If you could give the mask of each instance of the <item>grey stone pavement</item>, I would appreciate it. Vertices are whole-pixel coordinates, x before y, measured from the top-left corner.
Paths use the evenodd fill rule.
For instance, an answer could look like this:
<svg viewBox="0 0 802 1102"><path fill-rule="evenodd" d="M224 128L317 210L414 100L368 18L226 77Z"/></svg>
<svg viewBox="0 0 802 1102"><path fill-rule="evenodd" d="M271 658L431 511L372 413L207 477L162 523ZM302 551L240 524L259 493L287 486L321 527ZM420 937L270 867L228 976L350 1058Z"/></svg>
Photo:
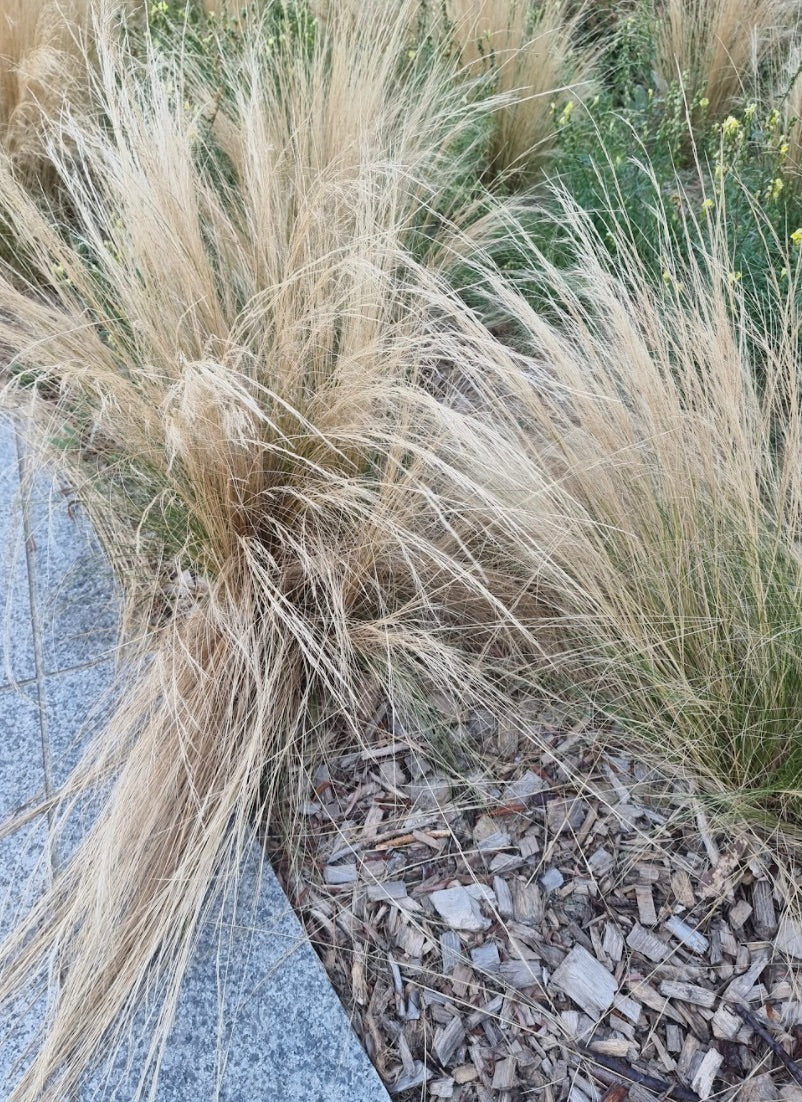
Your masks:
<svg viewBox="0 0 802 1102"><path fill-rule="evenodd" d="M205 929L182 990L178 1014L164 1056L156 1102L386 1102L388 1096L358 1042L320 964L270 868L255 857L247 864L238 904L226 907L223 919ZM116 610L110 569L93 535L60 482L40 477L24 506L19 491L26 455L12 423L0 420L0 607L6 644L0 672L0 821L31 797L56 789L79 751L82 727L110 683L116 631ZM48 880L64 855L48 852L44 822L38 821L0 842L0 937ZM46 1008L44 998L36 1004L0 1008L0 1102L4 1102L25 1063L25 1047ZM146 1030L129 1045L126 1057L94 1077L71 1102L129 1102L135 1095Z"/></svg>

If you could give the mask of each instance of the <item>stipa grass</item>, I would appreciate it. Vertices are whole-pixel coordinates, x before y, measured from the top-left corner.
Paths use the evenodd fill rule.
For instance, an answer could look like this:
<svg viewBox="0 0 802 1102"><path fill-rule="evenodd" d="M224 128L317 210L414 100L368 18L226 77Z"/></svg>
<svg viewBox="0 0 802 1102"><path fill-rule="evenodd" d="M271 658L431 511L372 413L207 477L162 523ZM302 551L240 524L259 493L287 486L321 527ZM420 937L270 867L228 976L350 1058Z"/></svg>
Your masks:
<svg viewBox="0 0 802 1102"><path fill-rule="evenodd" d="M663 240L664 279L655 287L636 249L637 240L625 222L611 220L616 256L571 199L563 197L559 218L573 258L564 272L540 264L537 290L550 304L554 323L518 314L518 326L540 350L549 380L527 412L543 463L565 494L563 527L573 537L550 551L550 562L532 566L544 575L558 566L570 582L559 597L560 578L552 574L553 597L564 636L555 668L572 672L583 696L624 730L698 780L719 809L797 830L802 820L802 713L799 708L802 571L800 540L802 446L799 362L799 259L788 257L788 289L777 280L770 286L771 314L754 321L726 246L726 205L720 196L712 224L685 223L688 261L678 260L658 193L654 194ZM497 285L488 293L495 302L505 302L505 289Z"/></svg>
<svg viewBox="0 0 802 1102"><path fill-rule="evenodd" d="M450 28L463 62L471 73L485 72L496 91L507 94L508 100L496 112L487 155L489 172L523 186L539 180L556 136L555 116L568 105L590 97L594 89L594 72L598 51L579 43L583 12L573 4L554 0L535 6L518 0L448 0L446 7Z"/></svg>
<svg viewBox="0 0 802 1102"><path fill-rule="evenodd" d="M239 858L261 821L291 814L305 788L304 762L334 730L354 742L377 691L411 710L434 690L501 704L529 663L537 595L518 549L528 541L526 503L540 491L536 471L524 473L525 438L513 406L498 399L529 390L522 365L462 308L434 269L449 256L432 249L427 272L406 249L423 209L437 209L462 167L451 151L475 116L445 63L433 57L425 71L399 68L410 13L334 17L312 47L290 37L266 54L260 37L238 67L231 97L152 55L136 79L126 58L101 43L98 97L106 123L80 116L67 126L60 175L74 219L70 230L48 220L2 164L0 206L39 282L27 288L9 271L0 286L0 340L12 354L8 395L30 399L45 455L53 437L75 443L60 455L84 491L128 594L128 623L144 625L143 661L107 725L61 796L61 806L88 789L106 796L98 818L50 890L0 948L0 996L8 996L44 974L56 946L62 987L34 1060L8 1101L61 1099L78 1086L87 1067L122 1038L144 996L158 991L153 1039L139 1089L146 1090L156 1072L184 969L216 878L236 889ZM162 586L171 569L186 582L183 601Z"/></svg>
<svg viewBox="0 0 802 1102"><path fill-rule="evenodd" d="M655 7L657 22L655 34L655 71L664 87L681 80L689 105L703 95L710 118L721 118L739 98L751 92L762 75L762 69L784 40L789 38L798 20L798 5L787 0L657 0Z"/></svg>
<svg viewBox="0 0 802 1102"><path fill-rule="evenodd" d="M28 0L7 0L0 15L0 144L13 158L18 168L30 179L41 177L47 166L46 143L47 133L57 121L65 102L74 102L88 95L89 78L87 54L96 19L107 20L134 3L124 0Z"/></svg>

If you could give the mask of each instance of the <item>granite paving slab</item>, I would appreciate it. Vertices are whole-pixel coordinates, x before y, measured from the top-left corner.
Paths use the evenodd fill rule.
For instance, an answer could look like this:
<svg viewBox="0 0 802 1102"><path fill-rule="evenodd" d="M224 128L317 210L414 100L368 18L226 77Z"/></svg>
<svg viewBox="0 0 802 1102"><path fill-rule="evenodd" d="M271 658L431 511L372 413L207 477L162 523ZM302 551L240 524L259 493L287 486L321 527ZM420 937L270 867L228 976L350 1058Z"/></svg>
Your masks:
<svg viewBox="0 0 802 1102"><path fill-rule="evenodd" d="M0 419L0 564L0 615L2 619L2 661L0 665L0 685L33 679L36 674L32 628L29 583L26 562L22 509L19 491L19 460L16 437L11 421Z"/></svg>
<svg viewBox="0 0 802 1102"><path fill-rule="evenodd" d="M118 607L111 568L91 527L63 479L40 475L35 477L29 503L31 562L34 573L34 589L41 633L42 666L45 673L56 672L107 658L113 653L117 639Z"/></svg>
<svg viewBox="0 0 802 1102"><path fill-rule="evenodd" d="M269 866L260 860L261 848L255 843L244 870L239 898L209 912L218 916L204 927L181 992L176 1019L163 1055L157 1102L386 1102L388 1096L355 1036L320 963ZM0 689L0 818L32 795L60 786L82 751L114 673L109 657L116 635L116 603L111 574L93 534L58 480L48 485L40 478L17 539L23 552L27 541L30 578L24 553L1 573L20 613L13 623L12 671L17 682L29 681L18 689ZM56 855L44 851L44 822L35 822L0 845L0 889L6 896L8 922L52 872L52 863L66 860L92 816L93 808L81 807L69 825ZM92 1078L72 1102L131 1102L143 1064L148 1034L144 1027L131 1039L123 1057ZM40 998L26 1018L23 1007L12 1008L19 1028L9 1042L5 1020L0 1017L0 1102L6 1098L15 1077L13 1069L47 1004ZM0 462L6 458L10 489L18 487L12 436L0 434ZM14 519L0 504L0 539L8 540ZM33 607L23 600L31 588Z"/></svg>
<svg viewBox="0 0 802 1102"><path fill-rule="evenodd" d="M45 783L37 685L32 683L19 690L7 688L0 691L0 823L15 812L27 801L43 796ZM31 822L14 834L0 840L0 938L8 933L16 919L25 912L50 879L50 866L45 822L41 818ZM0 1081L2 1094L17 1081L26 1063L26 1053L47 1005L46 997L33 993L30 999L22 998L0 1009L0 1037L4 1038L0 1051Z"/></svg>

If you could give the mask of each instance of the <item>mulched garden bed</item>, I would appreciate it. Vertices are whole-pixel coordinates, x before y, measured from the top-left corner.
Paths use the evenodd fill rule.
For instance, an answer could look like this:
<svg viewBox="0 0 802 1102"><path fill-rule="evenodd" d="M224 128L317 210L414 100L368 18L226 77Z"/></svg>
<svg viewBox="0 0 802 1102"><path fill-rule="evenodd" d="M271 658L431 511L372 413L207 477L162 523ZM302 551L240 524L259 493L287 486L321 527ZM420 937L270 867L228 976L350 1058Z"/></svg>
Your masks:
<svg viewBox="0 0 802 1102"><path fill-rule="evenodd" d="M558 715L534 712L526 734L483 715L452 716L454 743L484 747L483 767L472 754L459 790L433 768L412 736L380 709L367 748L320 765L309 793L302 871L293 873L277 859L277 870L362 1041L395 1099L507 1102L528 1098L554 1102L620 1102L670 1098L802 1102L802 925L786 904L802 877L798 867L776 865L754 838L715 833L683 783L658 777L650 767L613 751L588 722L567 729Z"/></svg>

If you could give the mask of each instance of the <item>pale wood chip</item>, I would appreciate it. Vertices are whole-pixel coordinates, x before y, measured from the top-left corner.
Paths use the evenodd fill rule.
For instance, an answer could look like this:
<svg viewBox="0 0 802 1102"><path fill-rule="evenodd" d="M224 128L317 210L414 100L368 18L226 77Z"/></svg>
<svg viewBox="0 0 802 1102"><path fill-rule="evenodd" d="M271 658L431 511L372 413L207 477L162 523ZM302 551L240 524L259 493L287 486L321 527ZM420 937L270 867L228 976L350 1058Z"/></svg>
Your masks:
<svg viewBox="0 0 802 1102"><path fill-rule="evenodd" d="M656 963L665 960L670 954L670 947L657 936L650 933L636 922L626 939L627 945L634 951Z"/></svg>
<svg viewBox="0 0 802 1102"><path fill-rule="evenodd" d="M500 957L498 947L494 942L488 942L471 950L470 955L474 967L481 971L497 971L500 964Z"/></svg>
<svg viewBox="0 0 802 1102"><path fill-rule="evenodd" d="M692 1087L703 1101L711 1097L713 1085L724 1059L722 1055L712 1047L705 1055L691 1082Z"/></svg>
<svg viewBox="0 0 802 1102"><path fill-rule="evenodd" d="M535 961L529 961L521 959L503 961L499 967L499 975L505 984L514 989L519 990L541 985L541 970L539 964Z"/></svg>
<svg viewBox="0 0 802 1102"><path fill-rule="evenodd" d="M659 990L662 995L684 1002L710 1009L714 1007L717 1001L717 996L714 991L687 983L678 981L664 980L659 985Z"/></svg>
<svg viewBox="0 0 802 1102"><path fill-rule="evenodd" d="M778 1102L778 1097L782 1097L774 1083L771 1072L752 1077L744 1084L739 1096L739 1102ZM799 1100L802 1102L802 1093Z"/></svg>
<svg viewBox="0 0 802 1102"><path fill-rule="evenodd" d="M653 926L657 924L657 915L655 909L651 885L646 884L638 884L635 888L635 892L640 922L645 926Z"/></svg>
<svg viewBox="0 0 802 1102"><path fill-rule="evenodd" d="M696 901L689 875L685 870L680 869L674 871L671 877L672 890L675 898L680 905L686 908L692 908Z"/></svg>
<svg viewBox="0 0 802 1102"><path fill-rule="evenodd" d="M368 884L366 891L368 900L372 902L391 900L397 900L407 896L407 884L403 881L385 881L378 884Z"/></svg>
<svg viewBox="0 0 802 1102"><path fill-rule="evenodd" d="M745 1000L756 983L769 961L769 953L764 950L757 953L746 971L738 976L729 983L726 989L726 996L731 1000Z"/></svg>
<svg viewBox="0 0 802 1102"><path fill-rule="evenodd" d="M787 912L782 917L774 944L778 950L798 959L802 959L802 923Z"/></svg>
<svg viewBox="0 0 802 1102"><path fill-rule="evenodd" d="M542 777L528 770L520 777L506 786L505 793L505 798L511 802L517 799L524 800L544 790L548 786Z"/></svg>
<svg viewBox="0 0 802 1102"><path fill-rule="evenodd" d="M711 1020L711 1028L715 1038L733 1041L742 1027L742 1021L728 1005L722 1003L716 1011Z"/></svg>
<svg viewBox="0 0 802 1102"><path fill-rule="evenodd" d="M612 1006L618 986L612 974L582 946L576 945L552 975L551 984L562 991L594 1020L598 1021L605 1012Z"/></svg>
<svg viewBox="0 0 802 1102"><path fill-rule="evenodd" d="M619 927L615 923L610 921L605 924L604 934L602 944L603 951L610 959L616 963L620 962L623 953L624 939Z"/></svg>
<svg viewBox="0 0 802 1102"><path fill-rule="evenodd" d="M557 890L563 885L564 881L563 875L559 869L555 867L550 867L540 876L540 881L546 891L549 892Z"/></svg>
<svg viewBox="0 0 802 1102"><path fill-rule="evenodd" d="M564 828L569 828L575 831L579 829L585 818L588 809L584 800L576 796L567 798L559 797L549 800L546 809L546 819L549 829L555 834L559 834Z"/></svg>
<svg viewBox="0 0 802 1102"><path fill-rule="evenodd" d="M666 1045L667 1050L672 1053L678 1053L681 1051L683 1038L682 1032L676 1024L668 1021L665 1025Z"/></svg>
<svg viewBox="0 0 802 1102"><path fill-rule="evenodd" d="M517 1085L516 1066L515 1058L510 1056L497 1062L495 1066L492 1084L492 1089L503 1091L511 1090Z"/></svg>
<svg viewBox="0 0 802 1102"><path fill-rule="evenodd" d="M447 1025L437 1030L435 1034L432 1047L435 1055L442 1066L446 1066L456 1051L465 1039L466 1033L464 1025L459 1015L455 1014Z"/></svg>
<svg viewBox="0 0 802 1102"><path fill-rule="evenodd" d="M508 882L500 876L494 877L494 891L496 896L498 913L502 918L507 919L513 917L513 904L511 892Z"/></svg>
<svg viewBox="0 0 802 1102"><path fill-rule="evenodd" d="M753 908L745 899L741 898L729 909L729 922L732 928L736 930L740 930L752 914Z"/></svg>
<svg viewBox="0 0 802 1102"><path fill-rule="evenodd" d="M604 1040L592 1041L589 1046L592 1051L607 1056L622 1058L626 1058L630 1052L631 1046L630 1042L625 1038L609 1038Z"/></svg>
<svg viewBox="0 0 802 1102"><path fill-rule="evenodd" d="M497 853L498 851L508 849L511 844L511 838L509 832L497 830L492 834L485 837L477 843L477 847L481 853Z"/></svg>
<svg viewBox="0 0 802 1102"><path fill-rule="evenodd" d="M331 886L338 886L354 884L357 880L357 867L355 861L338 865L326 865L324 872L324 877L325 883Z"/></svg>
<svg viewBox="0 0 802 1102"><path fill-rule="evenodd" d="M439 940L440 941L442 969L445 975L450 975L459 962L461 955L461 943L459 935L453 930L448 930L441 933Z"/></svg>
<svg viewBox="0 0 802 1102"><path fill-rule="evenodd" d="M665 923L666 928L691 951L700 955L705 954L709 948L709 940L701 933L676 916L672 916Z"/></svg>
<svg viewBox="0 0 802 1102"><path fill-rule="evenodd" d="M466 887L458 886L433 892L429 898L442 919L452 928L469 931L479 931L487 929L491 924L489 919L482 915L479 904Z"/></svg>
<svg viewBox="0 0 802 1102"><path fill-rule="evenodd" d="M537 885L533 883L529 883L516 878L511 884L512 912L515 920L523 924L539 926L543 918L543 901L541 893Z"/></svg>
<svg viewBox="0 0 802 1102"><path fill-rule="evenodd" d="M613 1004L618 1011L636 1025L640 1019L642 1011L642 1007L640 1003L634 999L620 993L615 996Z"/></svg>
<svg viewBox="0 0 802 1102"><path fill-rule="evenodd" d="M677 1011L666 998L660 995L656 989L645 980L630 978L626 983L633 996L649 1008L656 1011L662 1016L672 1020L685 1027L687 1023L686 1018Z"/></svg>
<svg viewBox="0 0 802 1102"><path fill-rule="evenodd" d="M588 858L588 866L596 877L604 877L613 867L615 860L612 854L605 847L600 847Z"/></svg>
<svg viewBox="0 0 802 1102"><path fill-rule="evenodd" d="M687 1082L689 1079L691 1071L691 1067L697 1054L701 1048L701 1044L697 1037L691 1032L686 1032L677 1063L677 1073L679 1077Z"/></svg>

